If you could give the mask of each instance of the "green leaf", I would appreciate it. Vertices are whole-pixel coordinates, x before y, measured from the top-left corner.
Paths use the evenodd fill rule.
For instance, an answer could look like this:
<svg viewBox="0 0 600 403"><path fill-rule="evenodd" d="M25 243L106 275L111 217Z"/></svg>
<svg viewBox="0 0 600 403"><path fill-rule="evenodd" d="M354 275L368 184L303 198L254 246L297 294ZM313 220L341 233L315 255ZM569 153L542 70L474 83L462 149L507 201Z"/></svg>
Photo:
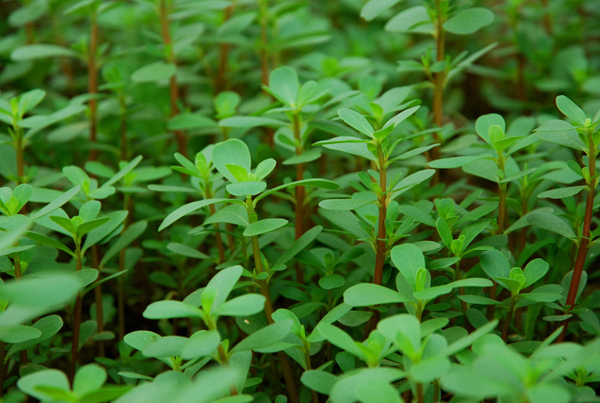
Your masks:
<svg viewBox="0 0 600 403"><path fill-rule="evenodd" d="M567 97L563 95L561 95L556 98L556 104L559 110L565 115L574 121L581 125L585 125L586 116L583 110Z"/></svg>
<svg viewBox="0 0 600 403"><path fill-rule="evenodd" d="M213 313L220 316L248 316L256 314L263 311L265 303L265 297L259 294L246 294L233 299L224 303L216 309Z"/></svg>
<svg viewBox="0 0 600 403"><path fill-rule="evenodd" d="M365 357L363 353L354 340L344 331L332 325L328 324L319 324L318 330L329 342L343 350L360 358L364 358Z"/></svg>
<svg viewBox="0 0 600 403"><path fill-rule="evenodd" d="M144 349L146 345L152 341L159 339L160 337L159 335L153 332L147 331L135 331L124 336L124 342L130 346L140 351Z"/></svg>
<svg viewBox="0 0 600 403"><path fill-rule="evenodd" d="M121 235L117 240L108 250L103 257L100 263L100 266L103 266L113 257L121 250L128 246L130 244L144 232L147 227L147 221L139 221L130 225Z"/></svg>
<svg viewBox="0 0 600 403"><path fill-rule="evenodd" d="M182 358L188 360L207 356L216 351L221 340L220 333L216 330L208 330L210 331L201 330L192 335L182 351Z"/></svg>
<svg viewBox="0 0 600 403"><path fill-rule="evenodd" d="M245 143L238 139L231 139L217 144L212 148L212 160L217 170L226 178L235 184L237 181L233 174L227 168L228 164L240 166L248 172L250 172L251 166L251 158L249 149Z"/></svg>
<svg viewBox="0 0 600 403"><path fill-rule="evenodd" d="M25 114L34 108L45 98L46 92L40 89L35 89L22 94L19 98L18 108L21 115ZM13 191L16 191L20 185Z"/></svg>
<svg viewBox="0 0 600 403"><path fill-rule="evenodd" d="M85 222L78 226L76 230L76 235L80 238L82 237L91 231L109 222L111 218L109 217L104 217Z"/></svg>
<svg viewBox="0 0 600 403"><path fill-rule="evenodd" d="M484 272L491 278L495 278L502 277L506 278L509 277L510 269L510 265L505 255L501 252L497 250L484 251L480 256L480 260L481 266Z"/></svg>
<svg viewBox="0 0 600 403"><path fill-rule="evenodd" d="M6 356L8 357L20 351L26 350L55 335L63 326L63 321L61 317L57 315L48 315L35 322L32 327L39 330L41 334L36 338L11 345Z"/></svg>
<svg viewBox="0 0 600 403"><path fill-rule="evenodd" d="M311 162L316 160L321 157L321 153L317 151L313 150L308 150L299 155L294 156L287 159L282 162L283 165L294 165Z"/></svg>
<svg viewBox="0 0 600 403"><path fill-rule="evenodd" d="M301 251L307 248L308 245L320 234L324 227L316 226L305 232L300 238L299 238L288 248L283 252L273 266L273 267L280 266L284 265Z"/></svg>
<svg viewBox="0 0 600 403"><path fill-rule="evenodd" d="M41 244L49 246L65 252L75 258L75 253L61 243L54 239L44 235L30 231L25 232L25 236Z"/></svg>
<svg viewBox="0 0 600 403"><path fill-rule="evenodd" d="M81 397L78 403L101 403L113 401L126 393L131 390L132 386L122 385L117 386L107 386L99 390L94 391L86 394Z"/></svg>
<svg viewBox="0 0 600 403"><path fill-rule="evenodd" d="M80 368L76 373L73 384L73 391L77 394L81 396L99 389L103 386L107 378L107 374L105 369L96 364L89 364Z"/></svg>
<svg viewBox="0 0 600 403"><path fill-rule="evenodd" d="M143 313L143 317L150 319L160 319L183 318L203 318L202 311L198 308L180 301L169 300L167 301L160 301L152 303L146 307Z"/></svg>
<svg viewBox="0 0 600 403"><path fill-rule="evenodd" d="M446 285L453 288L466 287L490 287L494 284L490 280L481 278L466 278L468 279L463 279L452 282Z"/></svg>
<svg viewBox="0 0 600 403"><path fill-rule="evenodd" d="M415 292L417 289L417 274L418 270L425 267L425 261L423 253L417 246L410 244L402 244L404 245L395 246L391 252L391 260Z"/></svg>
<svg viewBox="0 0 600 403"><path fill-rule="evenodd" d="M190 203L183 206L170 213L163 221L159 227L159 231L163 230L181 218L203 207L213 204L231 202L231 199L221 198L219 199L210 199L202 200Z"/></svg>
<svg viewBox="0 0 600 403"><path fill-rule="evenodd" d="M374 129L364 116L357 112L346 108L338 110L338 114L342 119L347 124L368 137L373 138Z"/></svg>
<svg viewBox="0 0 600 403"><path fill-rule="evenodd" d="M527 221L532 225L546 230L552 232L556 233L562 236L573 240L577 239L577 237L570 226L565 221L551 213L546 212L542 211L534 211L527 216Z"/></svg>
<svg viewBox="0 0 600 403"><path fill-rule="evenodd" d="M345 281L344 277L338 274L333 274L320 278L319 281L319 286L324 289L327 290L338 288L344 285Z"/></svg>
<svg viewBox="0 0 600 403"><path fill-rule="evenodd" d="M36 274L40 277L28 276L17 281L10 281L0 285L0 300L12 302L19 305L33 307L50 307L67 303L73 300L81 285L78 279L73 275L69 273L63 273L51 271L41 274Z"/></svg>
<svg viewBox="0 0 600 403"><path fill-rule="evenodd" d="M308 186L320 188L330 190L337 190L340 186L336 183L332 181L324 179L318 179L306 179L292 182L282 185L276 187L268 190L264 192L255 198L254 203L255 205L260 200L271 194L287 188L299 186Z"/></svg>
<svg viewBox="0 0 600 403"><path fill-rule="evenodd" d="M8 24L13 27L22 27L37 20L43 16L48 10L48 4L47 0L34 0L11 13L8 19Z"/></svg>
<svg viewBox="0 0 600 403"><path fill-rule="evenodd" d="M374 200L362 199L331 199L329 200L324 200L319 203L319 207L327 210L342 211L346 211L355 210L374 203Z"/></svg>
<svg viewBox="0 0 600 403"><path fill-rule="evenodd" d="M434 381L447 373L450 369L451 363L447 357L435 356L434 357L430 357L413 365L409 371L410 376L415 382L428 383Z"/></svg>
<svg viewBox="0 0 600 403"><path fill-rule="evenodd" d="M434 27L431 21L431 17L429 16L427 8L423 6L413 6L401 12L388 21L385 26L385 30L389 32L405 32L429 34L434 32Z"/></svg>
<svg viewBox="0 0 600 403"><path fill-rule="evenodd" d="M317 392L325 395L329 395L331 390L336 382L337 380L336 376L330 373L318 370L308 370L303 373L300 379L301 383L308 388Z"/></svg>
<svg viewBox="0 0 600 403"><path fill-rule="evenodd" d="M494 320L482 326L467 336L456 341L448 346L448 347L443 353L444 356L448 357L453 355L458 352L459 352L468 347L481 337L491 332L496 328L498 324L498 320Z"/></svg>
<svg viewBox="0 0 600 403"><path fill-rule="evenodd" d="M183 244L179 243L172 242L167 245L167 249L175 253L180 255L197 259L210 259L209 256L195 249Z"/></svg>
<svg viewBox="0 0 600 403"><path fill-rule="evenodd" d="M379 15L395 5L402 0L370 0L362 7L360 15L363 18L368 21L370 21L379 16Z"/></svg>
<svg viewBox="0 0 600 403"><path fill-rule="evenodd" d="M290 320L284 320L267 326L251 334L247 337L239 342L230 352L235 352L251 350L257 350L271 346L285 338L289 334L293 322Z"/></svg>
<svg viewBox="0 0 600 403"><path fill-rule="evenodd" d="M587 149L587 145L583 143L574 127L568 122L561 120L552 120L545 122L535 131L540 139L578 150L583 151Z"/></svg>
<svg viewBox="0 0 600 403"><path fill-rule="evenodd" d="M70 390L68 378L64 373L58 370L50 369L44 369L46 370L37 371L21 377L17 382L18 388L23 392L33 397L42 401L47 401L47 395L37 390L37 386L49 386L64 391L68 391Z"/></svg>
<svg viewBox="0 0 600 403"><path fill-rule="evenodd" d="M249 181L245 182L233 183L226 186L227 191L234 196L253 196L258 194L262 192L266 187L266 183L261 181Z"/></svg>
<svg viewBox="0 0 600 403"><path fill-rule="evenodd" d="M585 186L575 186L571 187L567 187L563 188L553 189L539 193L537 197L539 198L543 198L560 199L570 197L575 195L579 193L587 187Z"/></svg>
<svg viewBox="0 0 600 403"><path fill-rule="evenodd" d="M418 291L414 292L414 297L420 300L425 301L430 301L442 295L450 294L453 288L449 286L445 285L446 286L436 286L428 288Z"/></svg>
<svg viewBox="0 0 600 403"><path fill-rule="evenodd" d="M64 193L55 199L50 203L38 211L31 215L31 219L36 220L50 213L59 208L73 198L80 190L80 186L75 186L75 187Z"/></svg>
<svg viewBox="0 0 600 403"><path fill-rule="evenodd" d="M393 340L403 354L405 354L412 359L421 349L421 326L419 320L412 315L406 314L399 314L381 320L377 325L377 329L390 340Z"/></svg>
<svg viewBox="0 0 600 403"><path fill-rule="evenodd" d="M255 175L257 180L260 181L266 177L272 172L276 165L276 161L272 158L271 158L264 160L260 163L258 165L255 170Z"/></svg>
<svg viewBox="0 0 600 403"><path fill-rule="evenodd" d="M489 131L492 126L499 126L503 133L506 129L506 125L504 119L501 115L495 114L487 114L478 118L476 122L476 131L479 136L488 144L492 146L493 144L489 136Z"/></svg>
<svg viewBox="0 0 600 403"><path fill-rule="evenodd" d="M180 356L183 349L187 343L189 339L179 336L167 336L151 341L143 348L142 353L145 357L164 358Z"/></svg>
<svg viewBox="0 0 600 403"><path fill-rule="evenodd" d="M286 124L285 122L280 120L271 118L254 116L232 116L219 121L219 126L222 127L239 128L268 127L278 127L282 126Z"/></svg>
<svg viewBox="0 0 600 403"><path fill-rule="evenodd" d="M470 156L454 157L439 159L429 162L427 165L432 168L441 169L446 169L457 168L462 167L476 161L488 158L490 158L490 156L483 154L484 155Z"/></svg>
<svg viewBox="0 0 600 403"><path fill-rule="evenodd" d="M533 284L539 280L544 277L549 270L549 264L544 260L540 258L537 258L528 263L525 268L523 273L526 279L526 281L522 288L526 288Z"/></svg>
<svg viewBox="0 0 600 403"><path fill-rule="evenodd" d="M424 182L435 174L435 170L431 169L425 169L416 172L404 178L397 183L394 187L391 198L393 200L398 196L419 184Z"/></svg>
<svg viewBox="0 0 600 403"><path fill-rule="evenodd" d="M177 69L175 65L170 63L160 62L155 62L140 68L133 73L131 77L132 81L138 83L142 83L162 81L170 79L175 74Z"/></svg>
<svg viewBox="0 0 600 403"><path fill-rule="evenodd" d="M484 27L491 24L494 20L494 14L486 8L475 7L462 10L450 17L443 25L444 29L449 32L460 35L466 35L471 34Z"/></svg>
<svg viewBox="0 0 600 403"><path fill-rule="evenodd" d="M20 325L13 325L15 326L4 327L0 327L0 341L7 343L20 343L35 339L42 335L41 331L32 326Z"/></svg>
<svg viewBox="0 0 600 403"><path fill-rule="evenodd" d="M275 69L270 73L269 82L269 90L279 101L288 106L295 106L298 99L299 88L300 86L297 73L291 67L283 66Z"/></svg>
<svg viewBox="0 0 600 403"><path fill-rule="evenodd" d="M216 127L217 125L213 120L205 116L201 115L197 113L182 113L174 116L170 118L167 124L167 128L170 130L190 130L209 127Z"/></svg>
<svg viewBox="0 0 600 403"><path fill-rule="evenodd" d="M56 45L44 44L33 44L35 45L30 45L19 47L12 51L10 58L14 61L27 61L39 59L47 59L53 57L76 57L76 52L68 48Z"/></svg>
<svg viewBox="0 0 600 403"><path fill-rule="evenodd" d="M372 306L381 304L398 303L408 302L402 294L383 286L369 283L361 283L351 287L344 292L344 303L353 307L359 307Z"/></svg>
<svg viewBox="0 0 600 403"><path fill-rule="evenodd" d="M461 300L466 302L470 304L481 305L501 305L502 303L493 299L481 296L475 295L460 295L457 297Z"/></svg>
<svg viewBox="0 0 600 403"><path fill-rule="evenodd" d="M247 237L256 236L274 231L286 225L289 221L285 219L275 218L277 219L264 219L253 223L246 227L244 231L243 235Z"/></svg>

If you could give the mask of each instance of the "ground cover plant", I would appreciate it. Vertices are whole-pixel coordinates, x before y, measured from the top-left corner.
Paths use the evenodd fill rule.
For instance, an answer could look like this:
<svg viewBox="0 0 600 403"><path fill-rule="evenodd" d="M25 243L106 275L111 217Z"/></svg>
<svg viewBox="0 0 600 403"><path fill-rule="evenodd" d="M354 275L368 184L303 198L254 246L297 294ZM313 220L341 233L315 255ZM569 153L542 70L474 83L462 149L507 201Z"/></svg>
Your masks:
<svg viewBox="0 0 600 403"><path fill-rule="evenodd" d="M597 158L600 151L600 1L518 0L503 1L410 0L4 0L0 8L0 402L310 403L453 402L543 403L596 402L600 383L600 225Z"/></svg>

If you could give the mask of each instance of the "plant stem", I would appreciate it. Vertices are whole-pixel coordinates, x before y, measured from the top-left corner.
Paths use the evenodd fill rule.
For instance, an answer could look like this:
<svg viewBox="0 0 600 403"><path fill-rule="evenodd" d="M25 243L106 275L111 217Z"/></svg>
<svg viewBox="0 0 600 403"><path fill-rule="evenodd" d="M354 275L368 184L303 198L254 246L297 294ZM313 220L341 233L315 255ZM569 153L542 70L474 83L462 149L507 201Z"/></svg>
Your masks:
<svg viewBox="0 0 600 403"><path fill-rule="evenodd" d="M97 284L94 289L96 308L96 313L97 329L98 333L104 332L104 324L102 288L101 284ZM92 264L95 269L99 271L99 259L98 246L94 244L91 248L92 258ZM98 355L101 357L105 357L105 345L103 340L98 340ZM100 281L100 276L99 276L97 281Z"/></svg>
<svg viewBox="0 0 600 403"><path fill-rule="evenodd" d="M588 183L586 205L583 226L582 236L577 255L567 298L565 305L569 310L572 309L576 301L578 291L585 263L587 257L590 238L590 229L593 216L593 208L596 185L596 178L593 177L596 175L596 153L592 133L588 133L589 153L588 153L590 180ZM567 321L558 341L563 341L567 331L568 323Z"/></svg>
<svg viewBox="0 0 600 403"><path fill-rule="evenodd" d="M299 403L299 398L293 375L289 361L284 352L277 352L288 391L288 397L292 403ZM272 317L273 309L270 294L266 280L257 280L258 282L261 294L265 297L265 311L267 322L271 324L275 323ZM254 260L257 273L261 273L264 272L261 259L259 245L257 236L251 236L251 241ZM257 217L253 205L252 198L248 195L246 203L249 220L250 224L257 221Z"/></svg>
<svg viewBox="0 0 600 403"><path fill-rule="evenodd" d="M433 108L434 122L436 126L441 127L443 123L443 101L444 93L445 75L445 69L434 74L434 93ZM440 5L441 0L435 0L435 4L437 13L436 30L435 36L436 44L436 61L443 61L445 58L445 32L443 26L443 18ZM431 150L431 158L434 160L439 158L439 148L436 147ZM434 132L434 138L436 142L441 142L440 132Z"/></svg>
<svg viewBox="0 0 600 403"><path fill-rule="evenodd" d="M3 397L4 391L4 387L3 387L6 376L6 366L4 362L5 358L6 351L5 348L5 343L0 341L0 398Z"/></svg>
<svg viewBox="0 0 600 403"><path fill-rule="evenodd" d="M165 51L168 63L176 65L170 33L169 22L169 10L167 4L167 0L160 0L160 16L163 41L165 47ZM178 104L179 100L179 90L175 73L170 79L170 101L171 117L175 116L179 114L179 108ZM187 157L187 142L185 134L180 130L175 130L174 132L178 150L179 153Z"/></svg>
<svg viewBox="0 0 600 403"><path fill-rule="evenodd" d="M460 261L455 264L455 277L457 281L461 279L460 265ZM462 300L460 300L461 304L461 308L462 308L464 312L466 312L468 308L466 302ZM459 290L459 295L464 296L465 292L464 287L459 287L458 292Z"/></svg>
<svg viewBox="0 0 600 403"><path fill-rule="evenodd" d="M75 376L77 361L79 342L80 331L82 312L82 297L79 293L76 298L73 325L73 334L71 350L71 363L69 371L69 380L71 385L73 385L73 381ZM80 240L76 240L76 254L75 258L76 264L76 271L80 271L82 267L81 244Z"/></svg>
<svg viewBox="0 0 600 403"><path fill-rule="evenodd" d="M95 98L97 91L98 74L96 62L96 58L98 37L97 15L94 11L91 17L91 23L90 42L88 60L88 92L91 96L89 103L90 109L90 142L92 147L90 151L89 159L92 161L96 160L97 156L97 150L94 148L97 136L97 101Z"/></svg>
<svg viewBox="0 0 600 403"><path fill-rule="evenodd" d="M295 189L295 197L296 201L295 206L295 239L297 240L304 234L304 212L305 190L305 186L297 186ZM292 121L293 125L293 132L296 145L296 155L301 155L303 151L303 146L301 136L301 123L300 110L294 112ZM296 261L296 279L299 284L304 284L304 274L303 269L300 264ZM298 181L303 180L304 164L301 163L296 165L296 180Z"/></svg>
<svg viewBox="0 0 600 403"><path fill-rule="evenodd" d="M225 259L224 247L221 235L220 231L219 233L220 228L218 223L216 223L213 225L216 231L215 236L219 257L219 264L224 263ZM212 194L209 181L205 180L205 189L206 198L208 199L212 198ZM216 215L216 209L214 204L209 205L209 209L211 216Z"/></svg>
<svg viewBox="0 0 600 403"><path fill-rule="evenodd" d="M20 262L20 257L18 254L14 259L15 279L19 281L22 277L22 272ZM28 362L28 357L27 350L23 350L19 352L20 360L20 364L25 366ZM1 362L4 363L4 361Z"/></svg>
<svg viewBox="0 0 600 403"><path fill-rule="evenodd" d="M124 94L119 94L120 114L120 137L121 147L120 160L127 160L128 151L127 136L127 126L126 111L127 113L126 104L126 99Z"/></svg>
<svg viewBox="0 0 600 403"><path fill-rule="evenodd" d="M440 386L437 380L433 382L433 386L434 386L432 403L437 403L439 402Z"/></svg>
<svg viewBox="0 0 600 403"><path fill-rule="evenodd" d="M503 327L502 334L502 338L505 343L507 340L510 325L515 308L517 298L513 296L511 299Z"/></svg>
<svg viewBox="0 0 600 403"><path fill-rule="evenodd" d="M217 93L221 92L227 89L228 82L227 75L227 59L229 51L231 47L231 43L222 43L219 48L219 62L217 72L215 87ZM232 4L225 9L224 18L223 23L229 21L233 13L236 4L234 0Z"/></svg>
<svg viewBox="0 0 600 403"><path fill-rule="evenodd" d="M16 161L17 169L17 184L23 183L24 173L24 152L23 141L22 134L23 136L22 130L23 129L16 125L14 126L15 142Z"/></svg>
<svg viewBox="0 0 600 403"><path fill-rule="evenodd" d="M417 402L420 403L425 403L423 388L423 387L422 383L415 383L417 398Z"/></svg>
<svg viewBox="0 0 600 403"><path fill-rule="evenodd" d="M304 354L306 369L308 371L312 370L310 355L310 348L307 342L304 342L303 345ZM311 389L312 401L314 403L319 403L318 395L316 391L312 390Z"/></svg>
<svg viewBox="0 0 600 403"><path fill-rule="evenodd" d="M260 40L261 44L260 49L260 61L262 82L264 86L269 86L269 72L268 53L267 49L268 43L268 0L260 0L260 11L259 20L261 29Z"/></svg>
<svg viewBox="0 0 600 403"><path fill-rule="evenodd" d="M381 144L378 148L379 172L381 193L378 198L379 208L378 227L377 242L376 240L377 247L375 269L373 284L382 285L383 269L386 252L386 235L385 222L387 211L388 196L386 192L387 188L386 179L387 171L386 167L387 161L384 155Z"/></svg>

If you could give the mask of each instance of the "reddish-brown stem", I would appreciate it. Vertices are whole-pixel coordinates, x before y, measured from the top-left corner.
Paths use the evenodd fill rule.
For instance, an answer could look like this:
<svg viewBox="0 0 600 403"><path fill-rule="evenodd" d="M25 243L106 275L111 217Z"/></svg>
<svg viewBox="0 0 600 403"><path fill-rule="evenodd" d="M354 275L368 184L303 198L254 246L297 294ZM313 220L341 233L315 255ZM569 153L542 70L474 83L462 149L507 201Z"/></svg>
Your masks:
<svg viewBox="0 0 600 403"><path fill-rule="evenodd" d="M269 86L269 72L268 53L267 49L268 45L268 7L267 0L260 0L260 24L261 30L260 39L261 43L260 50L260 61L262 82L264 86Z"/></svg>
<svg viewBox="0 0 600 403"><path fill-rule="evenodd" d="M295 206L295 240L299 239L304 234L304 212L305 190L305 186L297 186L295 189L295 197L296 201ZM293 131L296 144L296 155L302 154L303 148L301 137L300 111L294 113L293 120ZM296 279L298 283L303 284L304 282L304 273L302 268L299 263L296 263ZM303 180L304 164L301 163L296 165L296 180L298 181Z"/></svg>
<svg viewBox="0 0 600 403"><path fill-rule="evenodd" d="M591 224L593 215L593 206L594 202L596 178L593 177L596 175L596 165L595 146L593 140L592 135L588 134L589 147L590 151L588 155L589 159L589 170L591 179L588 184L587 195L583 227L582 236L574 266L573 273L565 306L570 310L574 307L588 251ZM558 341L562 342L566 334L568 322L564 326L563 331L560 336Z"/></svg>
<svg viewBox="0 0 600 403"><path fill-rule="evenodd" d="M97 284L94 289L96 308L96 313L97 329L98 333L104 332L104 323L103 321L104 317L103 313L102 290L101 284ZM92 264L95 269L99 271L99 259L98 246L94 244L91 248L92 260ZM105 356L105 346L103 340L98 340L98 354L101 358ZM97 280L100 281L100 275Z"/></svg>
<svg viewBox="0 0 600 403"><path fill-rule="evenodd" d="M30 22L25 25L26 35L26 43L29 45L34 43L34 37L35 39L34 31L34 27L32 22Z"/></svg>
<svg viewBox="0 0 600 403"><path fill-rule="evenodd" d="M90 138L91 147L89 159L92 161L96 160L97 156L97 150L95 149L95 145L97 137L97 101L95 97L97 93L98 81L98 75L96 58L98 39L98 30L96 13L93 13L91 19L91 24L90 41L88 59L88 92L91 97L89 102L90 110Z"/></svg>
<svg viewBox="0 0 600 403"><path fill-rule="evenodd" d="M542 4L544 9L544 15L543 24L547 35L551 37L553 36L552 22L551 17L549 10L549 4L548 0L542 0Z"/></svg>
<svg viewBox="0 0 600 403"><path fill-rule="evenodd" d="M434 124L439 127L441 127L443 123L443 100L445 81L446 72L443 70L434 74L434 93L433 106ZM439 2L439 0L436 0L437 17L436 28L436 61L443 61L445 58L445 32L443 26L443 18ZM431 156L432 160L438 159L440 154L438 147L431 149ZM434 140L438 143L441 139L439 132L434 132Z"/></svg>
<svg viewBox="0 0 600 403"><path fill-rule="evenodd" d="M169 22L169 10L167 4L167 0L160 0L160 16L163 41L168 62L172 64L176 65L170 33ZM170 79L170 113L171 117L175 116L179 114L179 108L178 104L179 100L179 89L177 83L176 75L173 75ZM187 156L187 140L183 131L179 130L175 130L174 132L178 150L180 154Z"/></svg>
<svg viewBox="0 0 600 403"><path fill-rule="evenodd" d="M216 92L218 93L227 89L228 84L227 71L227 60L229 52L231 46L228 42L220 45L219 50L219 60L217 73L215 86L216 88ZM231 18L233 11L235 7L235 2L225 9L224 18L224 22L227 22Z"/></svg>
<svg viewBox="0 0 600 403"><path fill-rule="evenodd" d="M80 331L82 315L82 297L80 293L76 296L73 324L73 334L71 350L71 362L69 370L69 381L72 386L75 375L77 363L79 342ZM75 255L76 269L79 272L82 268L81 246L79 241L76 241L76 251Z"/></svg>

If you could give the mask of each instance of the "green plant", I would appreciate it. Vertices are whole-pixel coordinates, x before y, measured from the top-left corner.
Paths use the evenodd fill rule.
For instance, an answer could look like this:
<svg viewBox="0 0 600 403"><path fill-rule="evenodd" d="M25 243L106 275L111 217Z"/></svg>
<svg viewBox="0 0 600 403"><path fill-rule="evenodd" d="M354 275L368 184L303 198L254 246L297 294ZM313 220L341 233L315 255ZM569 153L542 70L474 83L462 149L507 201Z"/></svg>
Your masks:
<svg viewBox="0 0 600 403"><path fill-rule="evenodd" d="M0 378L0 402L320 403L407 403L474 402L520 403L596 401L600 378L599 206L597 158L600 151L597 1L557 2L431 0L307 1L293 0L140 0L136 1L34 0L0 4Z"/></svg>

